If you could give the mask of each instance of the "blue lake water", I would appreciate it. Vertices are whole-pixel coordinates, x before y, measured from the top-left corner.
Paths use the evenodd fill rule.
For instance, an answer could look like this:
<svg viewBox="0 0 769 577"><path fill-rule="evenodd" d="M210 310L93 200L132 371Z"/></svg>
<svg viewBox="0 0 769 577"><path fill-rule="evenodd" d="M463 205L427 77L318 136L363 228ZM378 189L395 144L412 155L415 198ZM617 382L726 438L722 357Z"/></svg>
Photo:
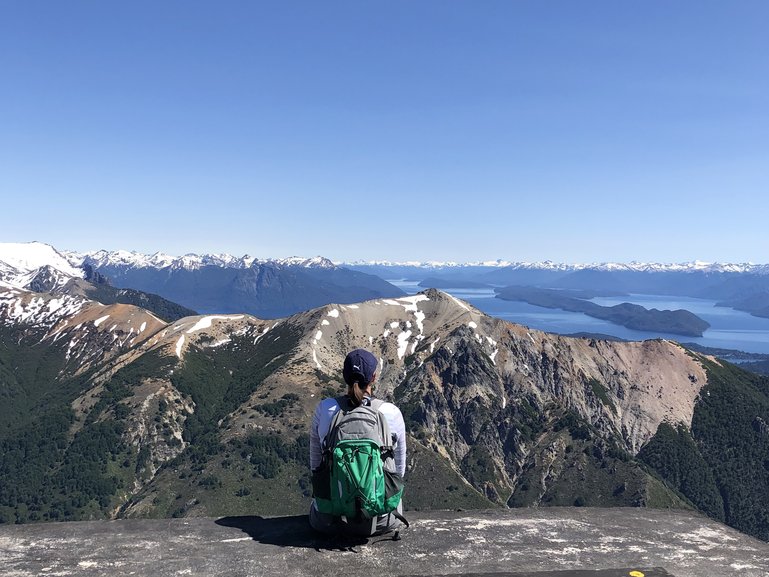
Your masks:
<svg viewBox="0 0 769 577"><path fill-rule="evenodd" d="M569 334L581 332L601 333L629 340L642 340L659 337L682 342L693 342L704 346L739 350L749 352L769 354L769 319L756 317L744 312L725 307L715 307L715 301L685 297L636 294L615 297L600 297L591 300L601 306L611 306L625 302L641 305L649 309L671 310L682 309L688 310L709 323L711 327L699 338L663 333L656 333L633 330L579 313L540 307L523 302L507 301L495 298L493 289L450 289L444 291L471 304L489 315L536 329L561 334ZM417 282L396 280L388 281L411 295L423 290Z"/></svg>

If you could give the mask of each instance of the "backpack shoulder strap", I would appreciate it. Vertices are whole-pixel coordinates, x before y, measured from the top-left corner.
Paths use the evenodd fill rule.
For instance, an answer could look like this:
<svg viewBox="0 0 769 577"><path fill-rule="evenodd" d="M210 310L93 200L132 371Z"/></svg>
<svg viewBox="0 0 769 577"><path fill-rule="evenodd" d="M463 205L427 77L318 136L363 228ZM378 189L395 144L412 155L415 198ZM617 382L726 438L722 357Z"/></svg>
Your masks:
<svg viewBox="0 0 769 577"><path fill-rule="evenodd" d="M380 437L382 441L382 446L381 448L383 452L391 454L394 448L394 440L391 435L388 422L386 416L381 412L381 408L385 401L378 399L371 399L370 406L375 412L377 416L378 425Z"/></svg>
<svg viewBox="0 0 769 577"><path fill-rule="evenodd" d="M381 447L382 452L392 459L394 458L394 451L395 441L390 434L389 427L386 416L379 410L385 401L378 399L371 399L370 406L376 411L379 424L380 434L386 444ZM390 512L406 527L410 527L408 520L396 509ZM396 531L393 540L400 540L399 531Z"/></svg>
<svg viewBox="0 0 769 577"><path fill-rule="evenodd" d="M332 419L327 433L323 441L323 446L324 450L330 450L332 447L332 441L336 435L336 429L342 416L346 415L348 404L346 395L337 397L335 399L339 407L339 409L334 415Z"/></svg>
<svg viewBox="0 0 769 577"><path fill-rule="evenodd" d="M372 398L370 401L370 406L375 410L379 411L381 406L386 402L381 399Z"/></svg>

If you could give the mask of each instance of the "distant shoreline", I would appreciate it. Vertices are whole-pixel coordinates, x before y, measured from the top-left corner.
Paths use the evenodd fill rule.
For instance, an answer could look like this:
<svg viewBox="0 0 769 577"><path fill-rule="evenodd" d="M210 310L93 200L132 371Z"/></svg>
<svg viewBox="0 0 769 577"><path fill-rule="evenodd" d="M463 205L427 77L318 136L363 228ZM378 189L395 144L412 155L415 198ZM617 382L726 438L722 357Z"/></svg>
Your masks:
<svg viewBox="0 0 769 577"><path fill-rule="evenodd" d="M709 328L710 324L693 313L683 309L672 311L668 310L648 309L639 305L624 303L609 307L600 305L581 298L572 297L558 290L519 286L510 286L497 290L496 297L503 300L527 302L529 304L546 308L552 308L581 313L635 330L652 332L656 331L691 337L702 337L705 330Z"/></svg>

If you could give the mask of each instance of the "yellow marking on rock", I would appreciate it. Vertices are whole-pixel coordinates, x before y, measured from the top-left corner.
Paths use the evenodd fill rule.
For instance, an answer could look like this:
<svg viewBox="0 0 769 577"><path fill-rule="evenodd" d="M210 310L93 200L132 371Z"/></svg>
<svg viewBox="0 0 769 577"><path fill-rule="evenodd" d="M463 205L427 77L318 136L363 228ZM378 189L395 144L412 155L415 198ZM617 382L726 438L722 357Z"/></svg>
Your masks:
<svg viewBox="0 0 769 577"><path fill-rule="evenodd" d="M629 577L644 577L644 573L640 571L630 571L629 573Z"/></svg>

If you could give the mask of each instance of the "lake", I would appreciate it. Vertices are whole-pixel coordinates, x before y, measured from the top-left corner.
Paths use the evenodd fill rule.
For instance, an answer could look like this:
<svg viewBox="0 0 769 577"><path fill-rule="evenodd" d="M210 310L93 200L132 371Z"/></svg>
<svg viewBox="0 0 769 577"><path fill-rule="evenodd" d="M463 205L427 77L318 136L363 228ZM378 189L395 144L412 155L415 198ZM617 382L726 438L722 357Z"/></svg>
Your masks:
<svg viewBox="0 0 769 577"><path fill-rule="evenodd" d="M769 319L756 317L744 312L725 307L715 307L715 301L685 297L636 294L615 297L602 297L591 299L598 305L611 306L625 302L641 305L649 309L671 310L682 309L688 310L709 323L711 327L699 338L663 333L655 333L633 330L579 313L540 307L523 302L507 301L495 298L494 289L456 289L450 288L441 290L469 303L489 315L536 329L559 334L569 334L583 332L606 334L629 340L642 340L654 338L662 338L683 342L693 342L703 346L769 354ZM424 289L418 286L418 281L388 280L409 294L414 294Z"/></svg>

